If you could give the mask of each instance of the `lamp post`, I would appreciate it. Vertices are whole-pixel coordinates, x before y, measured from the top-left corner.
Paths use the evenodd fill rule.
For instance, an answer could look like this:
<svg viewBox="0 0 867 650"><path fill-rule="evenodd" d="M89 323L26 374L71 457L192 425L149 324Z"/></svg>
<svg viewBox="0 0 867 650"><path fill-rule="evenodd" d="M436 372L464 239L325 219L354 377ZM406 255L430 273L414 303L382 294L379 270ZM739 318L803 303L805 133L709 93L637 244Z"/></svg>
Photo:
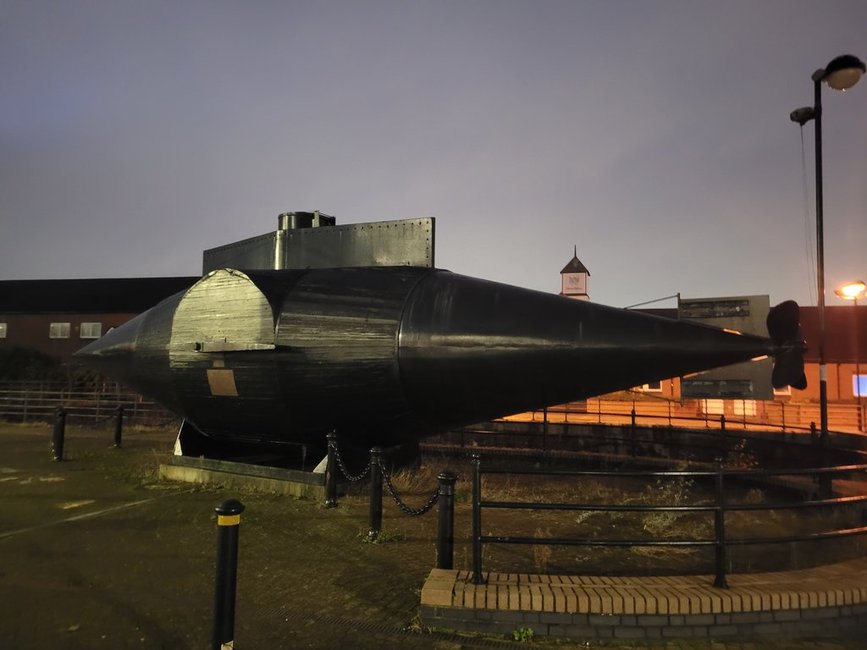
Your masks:
<svg viewBox="0 0 867 650"><path fill-rule="evenodd" d="M859 335L858 326L858 311L857 313L858 300L867 290L867 284L859 280L842 286L835 290L836 295L841 299L853 301L854 310L853 321L854 336L855 374L854 389L859 410L858 415L858 420L859 432L862 428L861 402L860 367L860 352L858 348L858 339Z"/></svg>
<svg viewBox="0 0 867 650"><path fill-rule="evenodd" d="M797 109L790 114L791 120L803 126L809 120L814 120L815 144L815 176L817 251L817 305L819 330L818 339L820 410L820 438L825 441L828 432L827 399L827 373L825 361L825 332L824 313L825 301L823 219L822 150L822 122L821 83L825 81L832 89L844 91L855 85L867 68L863 62L855 56L847 54L836 57L823 69L816 70L812 76L814 87L814 106Z"/></svg>

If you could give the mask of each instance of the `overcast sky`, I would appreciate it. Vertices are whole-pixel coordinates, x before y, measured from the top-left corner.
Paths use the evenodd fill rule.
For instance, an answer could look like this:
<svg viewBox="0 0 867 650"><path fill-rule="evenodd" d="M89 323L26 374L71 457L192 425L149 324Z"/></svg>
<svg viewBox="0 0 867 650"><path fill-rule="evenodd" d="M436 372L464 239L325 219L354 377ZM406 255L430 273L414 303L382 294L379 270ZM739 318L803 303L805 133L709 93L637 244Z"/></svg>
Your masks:
<svg viewBox="0 0 867 650"><path fill-rule="evenodd" d="M328 0L256 2L0 0L0 279L195 275L201 271L201 250L274 230L278 212L319 209L346 223L427 216L437 217L437 266L465 274L555 293L574 248L591 273L591 299L620 307L680 292L685 297L769 294L773 303L789 298L815 305L813 124L801 128L789 120L791 110L813 103L811 73L844 52L867 58L867 1L784 1ZM867 274L867 80L843 94L824 87L825 246L828 304L837 304L833 287Z"/></svg>

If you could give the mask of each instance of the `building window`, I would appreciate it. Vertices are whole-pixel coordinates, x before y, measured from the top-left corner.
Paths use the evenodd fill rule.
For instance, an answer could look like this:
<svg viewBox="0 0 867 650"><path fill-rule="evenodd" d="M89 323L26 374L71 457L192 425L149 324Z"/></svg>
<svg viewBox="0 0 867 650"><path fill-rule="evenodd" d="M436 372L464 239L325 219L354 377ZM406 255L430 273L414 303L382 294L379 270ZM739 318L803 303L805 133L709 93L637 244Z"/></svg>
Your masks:
<svg viewBox="0 0 867 650"><path fill-rule="evenodd" d="M734 400L733 407L734 414L737 416L755 416L757 413L757 405L755 400Z"/></svg>
<svg viewBox="0 0 867 650"><path fill-rule="evenodd" d="M721 399L704 399L702 402L703 412L708 415L722 415L725 411L725 402Z"/></svg>
<svg viewBox="0 0 867 650"><path fill-rule="evenodd" d="M50 339L68 339L70 336L70 322L54 322L50 323L49 336Z"/></svg>
<svg viewBox="0 0 867 650"><path fill-rule="evenodd" d="M0 339L5 339L7 336L7 323L0 323Z"/></svg>
<svg viewBox="0 0 867 650"><path fill-rule="evenodd" d="M80 339L96 339L101 337L102 333L102 326L100 322L82 322L80 328Z"/></svg>
<svg viewBox="0 0 867 650"><path fill-rule="evenodd" d="M860 374L858 375L853 375L853 396L867 397L867 375Z"/></svg>

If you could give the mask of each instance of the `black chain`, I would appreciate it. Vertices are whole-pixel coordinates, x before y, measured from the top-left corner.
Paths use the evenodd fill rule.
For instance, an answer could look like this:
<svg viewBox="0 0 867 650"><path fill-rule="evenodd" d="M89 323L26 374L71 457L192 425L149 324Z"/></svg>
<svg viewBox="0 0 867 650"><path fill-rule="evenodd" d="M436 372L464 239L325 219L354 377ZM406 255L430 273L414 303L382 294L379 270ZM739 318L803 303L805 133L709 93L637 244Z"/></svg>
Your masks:
<svg viewBox="0 0 867 650"><path fill-rule="evenodd" d="M351 482L356 482L361 480L366 477L370 470L370 464L366 465L364 471L360 474L356 476L351 475L346 468L335 441L333 444L330 440L329 445L333 445L334 455L338 466L345 478Z"/></svg>
<svg viewBox="0 0 867 650"><path fill-rule="evenodd" d="M379 467L383 478L389 492L395 502L403 513L410 516L420 516L425 514L430 511L433 506L437 503L439 495L439 490L435 492L425 505L418 509L412 509L403 502L393 485L390 477L380 460Z"/></svg>

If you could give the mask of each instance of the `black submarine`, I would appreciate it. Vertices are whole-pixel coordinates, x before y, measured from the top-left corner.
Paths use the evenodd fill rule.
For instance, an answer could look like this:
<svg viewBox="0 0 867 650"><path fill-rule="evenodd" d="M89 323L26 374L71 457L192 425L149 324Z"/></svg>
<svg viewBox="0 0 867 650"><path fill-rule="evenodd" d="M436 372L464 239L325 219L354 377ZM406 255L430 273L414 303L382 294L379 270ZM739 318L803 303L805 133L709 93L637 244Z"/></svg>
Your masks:
<svg viewBox="0 0 867 650"><path fill-rule="evenodd" d="M451 428L770 355L775 357L773 385L805 387L797 304L790 301L772 308L767 319L769 338L587 302L456 274L429 266L381 266L261 270L213 269L189 288L167 299L77 352L78 360L152 398L184 418L186 424L216 442L290 443L323 446L326 434L336 430L342 439L362 448L405 444Z"/></svg>

